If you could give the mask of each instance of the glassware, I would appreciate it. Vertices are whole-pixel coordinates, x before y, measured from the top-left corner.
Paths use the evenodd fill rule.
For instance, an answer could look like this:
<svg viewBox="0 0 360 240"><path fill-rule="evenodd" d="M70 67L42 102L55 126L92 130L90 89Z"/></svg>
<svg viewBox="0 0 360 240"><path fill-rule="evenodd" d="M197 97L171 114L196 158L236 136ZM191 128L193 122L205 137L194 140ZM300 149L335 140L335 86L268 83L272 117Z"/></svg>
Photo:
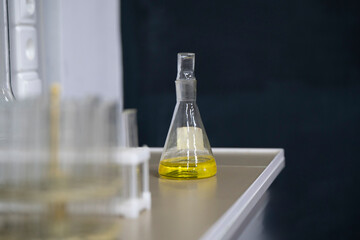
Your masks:
<svg viewBox="0 0 360 240"><path fill-rule="evenodd" d="M6 104L12 101L13 97L10 84L9 57L8 33L7 10L6 5L6 1L0 1L0 11L1 15L0 20L0 146L4 145L8 141L7 137L9 129L6 125L8 121L9 117L9 111L8 113L9 108Z"/></svg>
<svg viewBox="0 0 360 240"><path fill-rule="evenodd" d="M0 102L9 102L13 100L14 99L11 88L10 81L10 75L9 52L8 33L8 29L7 10L6 1L0 1L0 11L1 15L0 20Z"/></svg>
<svg viewBox="0 0 360 240"><path fill-rule="evenodd" d="M159 168L159 175L166 178L183 179L194 179L211 177L215 175L217 170L215 159L212 152L209 141L204 128L196 102L196 81L194 72L195 58L195 53L178 53L178 69L177 78L175 82L176 86L176 90L177 102L168 134L160 161Z"/></svg>
<svg viewBox="0 0 360 240"><path fill-rule="evenodd" d="M0 127L6 127L6 140L0 144L0 239L116 239L120 230L119 222L113 212L113 201L118 195L123 185L119 167L113 160L112 131L111 126L116 124L115 119L109 116L114 115L114 103L91 98L81 100L59 101L59 87L52 88L50 99L32 99L7 103L0 103L0 112L7 112L8 118L0 117Z"/></svg>
<svg viewBox="0 0 360 240"><path fill-rule="evenodd" d="M14 100L9 82L5 79L1 79L3 80L0 80L0 102L10 102Z"/></svg>
<svg viewBox="0 0 360 240"><path fill-rule="evenodd" d="M122 114L123 125L124 137L124 146L127 147L138 147L138 138L137 119L137 110L135 109L125 109Z"/></svg>

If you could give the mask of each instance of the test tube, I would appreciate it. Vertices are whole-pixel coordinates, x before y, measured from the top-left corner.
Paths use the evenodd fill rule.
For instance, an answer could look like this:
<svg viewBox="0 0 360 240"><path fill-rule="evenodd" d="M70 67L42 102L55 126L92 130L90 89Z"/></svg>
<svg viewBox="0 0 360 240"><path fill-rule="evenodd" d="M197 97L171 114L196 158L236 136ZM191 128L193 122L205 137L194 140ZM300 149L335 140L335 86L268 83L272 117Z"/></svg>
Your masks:
<svg viewBox="0 0 360 240"><path fill-rule="evenodd" d="M138 138L137 119L137 110L135 109L125 109L123 112L122 116L123 124L123 133L125 141L124 142L125 147L138 147Z"/></svg>
<svg viewBox="0 0 360 240"><path fill-rule="evenodd" d="M111 201L115 196L116 188L118 188L117 173L110 160L110 153L113 142L112 129L116 128L116 121L112 116L117 114L113 112L116 107L115 103L101 101L95 98L89 98L84 100L74 100L62 102L60 110L60 118L57 113L54 119L53 106L46 100L35 100L19 101L12 103L0 104L0 128L5 130L2 135L4 140L0 142L0 205L7 200L6 214L0 214L0 222L8 226L5 230L0 223L0 236L4 233L21 240L24 236L37 238L39 234L46 237L67 236L82 234L106 230L108 225L116 228L113 220L109 221ZM56 130L60 133L55 142L59 145L56 152L59 173L54 177L49 170L50 153L51 132ZM13 218L7 218L9 211L15 217L17 222L12 222ZM61 229L56 225L63 224ZM77 228L68 227L77 225ZM54 120L60 124L54 124ZM0 211L5 209L0 207Z"/></svg>

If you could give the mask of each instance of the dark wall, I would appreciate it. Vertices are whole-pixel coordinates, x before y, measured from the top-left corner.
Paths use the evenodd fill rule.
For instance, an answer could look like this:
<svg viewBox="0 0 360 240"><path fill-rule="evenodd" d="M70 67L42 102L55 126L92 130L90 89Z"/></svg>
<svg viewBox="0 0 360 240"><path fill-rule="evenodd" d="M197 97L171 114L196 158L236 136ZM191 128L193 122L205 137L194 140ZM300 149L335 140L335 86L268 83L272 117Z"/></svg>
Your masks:
<svg viewBox="0 0 360 240"><path fill-rule="evenodd" d="M341 0L281 0L267 1L253 0L225 1L197 0L169 1L123 0L121 11L124 69L125 107L138 109L140 143L158 147L163 146L175 104L176 53L187 51L196 52L196 74L198 82L198 104L212 147L283 147L286 152L286 167L272 187L272 199L268 216L268 229L279 239L347 239L360 235L358 220L360 214L357 197L359 186L354 184L360 182L357 175L360 165L360 126L360 1Z"/></svg>

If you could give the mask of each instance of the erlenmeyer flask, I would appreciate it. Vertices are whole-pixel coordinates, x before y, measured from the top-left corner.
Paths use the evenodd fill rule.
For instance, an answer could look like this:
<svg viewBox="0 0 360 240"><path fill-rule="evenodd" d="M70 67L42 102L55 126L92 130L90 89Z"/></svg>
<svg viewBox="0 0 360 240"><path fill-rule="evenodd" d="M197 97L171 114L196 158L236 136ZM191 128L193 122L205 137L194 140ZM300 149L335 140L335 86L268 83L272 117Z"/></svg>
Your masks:
<svg viewBox="0 0 360 240"><path fill-rule="evenodd" d="M159 168L159 172L160 176L167 178L191 179L204 178L210 177L215 175L217 170L215 160L201 119L199 110L196 103L196 81L194 73L195 57L195 53L178 53L178 69L177 78L175 82L176 86L176 90L177 102L168 134L160 161Z"/></svg>

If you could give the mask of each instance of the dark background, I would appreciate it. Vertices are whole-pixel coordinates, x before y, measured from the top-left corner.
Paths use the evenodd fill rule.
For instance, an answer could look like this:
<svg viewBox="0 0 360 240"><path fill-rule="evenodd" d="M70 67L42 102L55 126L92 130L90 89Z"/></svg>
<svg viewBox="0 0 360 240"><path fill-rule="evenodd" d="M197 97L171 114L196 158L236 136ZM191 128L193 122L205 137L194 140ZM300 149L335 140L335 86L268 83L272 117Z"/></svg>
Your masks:
<svg viewBox="0 0 360 240"><path fill-rule="evenodd" d="M271 188L272 198L267 213L266 230L276 239L360 239L359 183L360 145L360 1L338 0L277 0L271 1L249 0L230 1L198 0L168 1L122 0L121 14L124 68L125 108L138 108L139 139L141 144L157 147L163 147L175 104L176 53L188 51L196 53L196 74L198 82L198 103L211 145L215 147L280 147L285 149L286 167Z"/></svg>

